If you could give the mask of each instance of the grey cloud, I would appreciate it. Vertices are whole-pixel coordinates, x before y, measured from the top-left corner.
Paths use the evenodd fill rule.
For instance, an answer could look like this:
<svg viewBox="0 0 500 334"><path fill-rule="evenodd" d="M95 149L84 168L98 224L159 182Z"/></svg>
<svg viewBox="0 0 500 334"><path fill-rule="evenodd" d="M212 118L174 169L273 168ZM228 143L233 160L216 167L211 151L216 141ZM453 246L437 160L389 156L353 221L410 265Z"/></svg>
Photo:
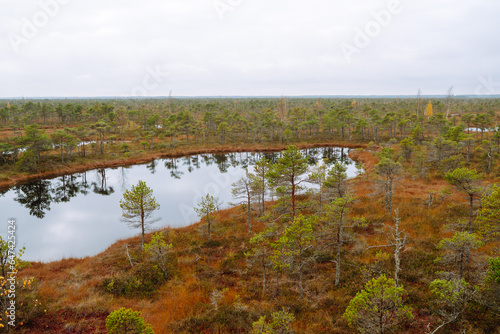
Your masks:
<svg viewBox="0 0 500 334"><path fill-rule="evenodd" d="M455 94L473 94L479 75L498 75L499 51L496 34L500 29L498 17L500 4L493 0L466 1L430 0L414 1L400 0L402 10L364 47L347 62L340 48L341 42L353 44L357 28L363 30L373 19L373 13L386 9L392 0L362 0L351 3L343 1L312 0L240 1L216 0L233 7L221 17L215 9L213 0L155 0L139 2L129 0L89 1L65 0L54 17L14 53L9 40L10 33L21 35L24 18L30 19L42 9L38 3L2 0L0 18L0 97L21 96L111 96L127 94L148 74L146 68L158 66L171 74L149 95L167 95L171 89L174 95L291 95L318 94L414 94L419 87L426 94L444 94L450 85L455 85ZM63 0L41 0L42 3Z"/></svg>

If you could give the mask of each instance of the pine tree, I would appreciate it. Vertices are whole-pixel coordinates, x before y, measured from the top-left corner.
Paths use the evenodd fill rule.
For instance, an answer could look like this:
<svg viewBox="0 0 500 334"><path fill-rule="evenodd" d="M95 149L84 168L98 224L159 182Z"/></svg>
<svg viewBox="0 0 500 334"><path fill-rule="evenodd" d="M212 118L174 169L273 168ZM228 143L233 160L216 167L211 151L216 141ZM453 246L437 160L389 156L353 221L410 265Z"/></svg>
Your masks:
<svg viewBox="0 0 500 334"><path fill-rule="evenodd" d="M384 156L376 166L375 164L375 172L381 177L377 180L380 185L382 190L385 194L385 203L386 207L390 214L391 219L392 217L392 211L393 199L395 184L397 178L402 171L402 167L400 163Z"/></svg>
<svg viewBox="0 0 500 334"><path fill-rule="evenodd" d="M123 211L122 216L122 220L128 223L130 227L138 228L140 227L142 231L142 240L141 245L144 250L144 239L145 231L148 226L159 220L159 218L153 219L152 216L155 210L159 210L160 206L153 195L153 190L147 186L144 181L139 180L138 184L130 189L125 191L123 198L120 202L120 206Z"/></svg>
<svg viewBox="0 0 500 334"><path fill-rule="evenodd" d="M304 294L303 283L303 271L306 265L310 262L311 258L309 255L308 250L314 246L315 239L313 233L313 229L317 222L317 220L314 216L306 218L302 215L299 215L283 232L280 237L274 245L275 250L275 262L284 268L290 268L293 263L299 274L299 286L300 296L302 299Z"/></svg>
<svg viewBox="0 0 500 334"><path fill-rule="evenodd" d="M385 275L381 275L379 278L375 278L368 282L363 290L357 293L355 297L350 302L344 314L348 322L350 327L355 327L362 333L375 333L382 334L387 333L407 319L413 319L412 308L403 304L403 296L405 292L404 287L396 287L393 279L387 279Z"/></svg>
<svg viewBox="0 0 500 334"><path fill-rule="evenodd" d="M199 206L194 209L200 217L205 219L206 225L208 242L211 240L211 233L213 222L213 214L216 210L215 198L208 193L201 201L198 205Z"/></svg>
<svg viewBox="0 0 500 334"><path fill-rule="evenodd" d="M282 203L290 208L291 220L295 218L297 206L297 196L305 189L301 184L307 180L302 177L307 171L308 169L307 157L304 156L297 147L290 145L283 153L282 157L278 159L277 163L272 165L268 174L269 185L275 187L276 191ZM289 205L284 204L288 201L292 202Z"/></svg>
<svg viewBox="0 0 500 334"><path fill-rule="evenodd" d="M491 193L482 200L482 206L478 213L479 215L478 221L480 222L479 233L488 240L495 240L500 234L500 184L495 184L491 189Z"/></svg>
<svg viewBox="0 0 500 334"><path fill-rule="evenodd" d="M249 172L247 167L245 170L246 175L238 180L238 181L232 184L232 192L233 196L239 199L242 199L244 204L246 205L247 217L247 222L250 235L252 233L251 210L253 196L252 185L252 179L253 175Z"/></svg>
<svg viewBox="0 0 500 334"><path fill-rule="evenodd" d="M365 219L357 220L349 220L347 217L349 210L355 197L348 193L347 193L342 197L336 198L331 203L324 205L325 217L326 219L324 223L325 235L326 239L333 242L331 244L335 246L336 259L335 262L336 267L335 280L335 286L338 286L340 282L341 266L342 250L344 245L347 228L351 228L363 223Z"/></svg>
<svg viewBox="0 0 500 334"><path fill-rule="evenodd" d="M252 191L257 194L261 207L260 211L260 215L263 215L265 210L265 199L268 186L267 181L267 175L271 166L269 161L264 157L255 163L254 168L254 174L251 174L252 183L251 184Z"/></svg>
<svg viewBox="0 0 500 334"><path fill-rule="evenodd" d="M469 201L469 221L468 232L472 234L473 210L474 202L480 194L481 190L479 186L480 176L476 170L472 170L465 168L458 168L445 174L445 179L459 191L465 192L468 197Z"/></svg>

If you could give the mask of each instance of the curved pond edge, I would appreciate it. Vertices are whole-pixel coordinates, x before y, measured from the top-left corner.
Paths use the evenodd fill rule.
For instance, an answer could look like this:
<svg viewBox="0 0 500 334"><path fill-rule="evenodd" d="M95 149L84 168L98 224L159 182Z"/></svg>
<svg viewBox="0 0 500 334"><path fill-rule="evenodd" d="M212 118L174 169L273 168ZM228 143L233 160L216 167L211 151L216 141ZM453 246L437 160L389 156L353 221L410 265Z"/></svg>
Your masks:
<svg viewBox="0 0 500 334"><path fill-rule="evenodd" d="M115 158L111 157L105 161L91 161L87 164L75 166L70 166L53 171L43 172L27 175L11 180L0 182L0 190L6 190L15 186L43 179L48 179L71 174L84 172L102 168L124 167L147 163L158 159L179 158L201 154L224 154L246 152L254 153L277 152L285 150L288 145L293 145L301 149L328 147L351 148L349 149L363 148L367 148L367 144L327 142L329 143L294 143L271 146L256 147L255 145L221 145L210 148L190 148L182 149L180 148L170 152L152 152L148 154L126 158Z"/></svg>

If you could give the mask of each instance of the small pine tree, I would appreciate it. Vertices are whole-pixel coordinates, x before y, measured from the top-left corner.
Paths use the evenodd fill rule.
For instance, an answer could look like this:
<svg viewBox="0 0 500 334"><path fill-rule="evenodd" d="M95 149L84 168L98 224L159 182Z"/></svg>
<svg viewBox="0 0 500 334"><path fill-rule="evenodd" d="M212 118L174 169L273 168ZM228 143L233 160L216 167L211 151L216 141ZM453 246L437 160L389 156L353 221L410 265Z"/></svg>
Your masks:
<svg viewBox="0 0 500 334"><path fill-rule="evenodd" d="M378 164L375 165L375 173L380 177L376 180L382 190L385 194L385 205L392 219L392 213L393 199L395 184L399 176L402 172L402 167L400 163L386 157L383 157Z"/></svg>
<svg viewBox="0 0 500 334"><path fill-rule="evenodd" d="M120 206L123 211L122 220L128 223L130 227L141 228L142 230L142 247L144 250L144 239L145 231L149 225L159 220L158 218L154 219L152 217L155 210L159 210L160 206L153 195L153 190L147 186L145 182L140 180L136 186L132 186L131 190L126 190L120 203Z"/></svg>
<svg viewBox="0 0 500 334"><path fill-rule="evenodd" d="M252 180L251 187L252 191L257 195L261 207L260 212L261 217L264 213L265 209L265 199L266 193L268 189L267 178L267 174L269 171L270 166L270 162L264 157L255 163L254 168L254 174L251 174L250 176Z"/></svg>
<svg viewBox="0 0 500 334"><path fill-rule="evenodd" d="M495 184L491 189L491 193L482 200L482 206L478 213L479 217L478 220L480 223L479 232L485 239L490 240L494 240L500 236L500 184Z"/></svg>
<svg viewBox="0 0 500 334"><path fill-rule="evenodd" d="M120 308L121 309L112 312L106 319L106 328L109 334L154 334L153 330L149 324L146 324L139 311L134 311L130 309Z"/></svg>
<svg viewBox="0 0 500 334"><path fill-rule="evenodd" d="M152 259L156 265L162 272L165 279L168 279L169 274L167 268L167 263L169 256L169 251L173 248L172 244L167 244L165 237L162 233L155 233L152 237L150 242L146 244L144 249L146 253L150 254Z"/></svg>
<svg viewBox="0 0 500 334"><path fill-rule="evenodd" d="M317 220L314 216L306 218L302 215L299 215L283 232L281 236L273 246L275 247L274 261L284 268L290 268L292 263L293 263L299 274L299 283L300 296L302 299L304 294L303 283L303 271L306 265L312 260L308 250L314 246L315 239L313 233L313 229L317 222Z"/></svg>
<svg viewBox="0 0 500 334"><path fill-rule="evenodd" d="M262 232L256 235L250 239L250 242L253 246L250 252L245 254L248 258L249 262L257 265L262 268L263 278L262 293L264 294L266 290L267 267L268 268L272 266L272 262L270 261L271 251L271 243L270 239L274 233L271 229L267 229Z"/></svg>
<svg viewBox="0 0 500 334"><path fill-rule="evenodd" d="M444 254L441 258L437 259L446 264L457 265L458 276L461 280L463 278L464 274L469 268L469 261L472 255L471 252L484 244L475 233L461 232L456 232L453 237L442 239L436 248L444 250Z"/></svg>
<svg viewBox="0 0 500 334"><path fill-rule="evenodd" d="M404 287L396 287L393 279L388 279L385 275L381 275L379 278L375 278L368 282L363 290L357 293L355 297L350 302L344 314L348 322L349 326L357 329L362 333L377 333L381 334L386 333L403 322L404 320L413 318L411 307L403 305L403 296L405 293Z"/></svg>
<svg viewBox="0 0 500 334"><path fill-rule="evenodd" d="M468 232L471 233L473 232L473 210L474 202L479 196L481 192L481 189L479 185L480 181L480 176L476 170L471 170L467 168L458 168L445 174L445 180L449 183L454 186L456 190L464 192L468 196L469 202L469 221Z"/></svg>
<svg viewBox="0 0 500 334"><path fill-rule="evenodd" d="M211 231L213 223L213 214L216 210L215 198L208 193L201 201L198 205L199 206L194 209L200 217L200 218L204 218L207 225L207 237L209 242L211 239Z"/></svg>
<svg viewBox="0 0 500 334"><path fill-rule="evenodd" d="M431 330L431 324L428 324L426 333L431 334L437 333L440 329L448 324L458 320L461 315L463 316L465 305L471 296L471 290L468 283L463 279L452 278L451 280L437 279L432 282L429 287L433 296L435 297L436 310L436 314L440 319L441 323ZM462 327L464 322L462 320ZM463 330L462 333L466 333Z"/></svg>
<svg viewBox="0 0 500 334"><path fill-rule="evenodd" d="M275 188L282 205L290 200L291 204L285 206L290 207L292 221L295 217L297 206L297 197L305 188L300 184L306 181L306 179L301 177L308 171L308 166L307 157L304 156L296 146L289 145L281 158L278 159L277 163L272 165L268 174L269 185Z"/></svg>
<svg viewBox="0 0 500 334"><path fill-rule="evenodd" d="M244 168L246 173L245 176L241 178L236 182L232 184L232 193L235 198L243 200L240 204L246 205L247 221L249 232L252 235L252 223L251 218L252 202L254 193L252 189L252 182L253 174L249 173L248 168Z"/></svg>
<svg viewBox="0 0 500 334"><path fill-rule="evenodd" d="M253 327L251 333L254 334L293 334L292 324L295 320L295 316L284 308L280 311L271 314L272 319L270 323L266 321L266 316L260 317L259 320L253 323Z"/></svg>

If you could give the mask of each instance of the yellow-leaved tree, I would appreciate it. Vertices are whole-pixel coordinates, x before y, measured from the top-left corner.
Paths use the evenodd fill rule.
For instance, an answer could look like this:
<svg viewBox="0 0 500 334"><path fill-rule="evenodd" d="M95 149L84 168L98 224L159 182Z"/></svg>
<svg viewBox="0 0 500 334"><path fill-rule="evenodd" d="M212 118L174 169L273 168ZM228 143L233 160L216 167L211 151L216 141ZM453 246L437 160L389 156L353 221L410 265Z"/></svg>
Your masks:
<svg viewBox="0 0 500 334"><path fill-rule="evenodd" d="M433 109L431 101L430 100L426 108L425 116L431 117L432 115L433 117Z"/></svg>

